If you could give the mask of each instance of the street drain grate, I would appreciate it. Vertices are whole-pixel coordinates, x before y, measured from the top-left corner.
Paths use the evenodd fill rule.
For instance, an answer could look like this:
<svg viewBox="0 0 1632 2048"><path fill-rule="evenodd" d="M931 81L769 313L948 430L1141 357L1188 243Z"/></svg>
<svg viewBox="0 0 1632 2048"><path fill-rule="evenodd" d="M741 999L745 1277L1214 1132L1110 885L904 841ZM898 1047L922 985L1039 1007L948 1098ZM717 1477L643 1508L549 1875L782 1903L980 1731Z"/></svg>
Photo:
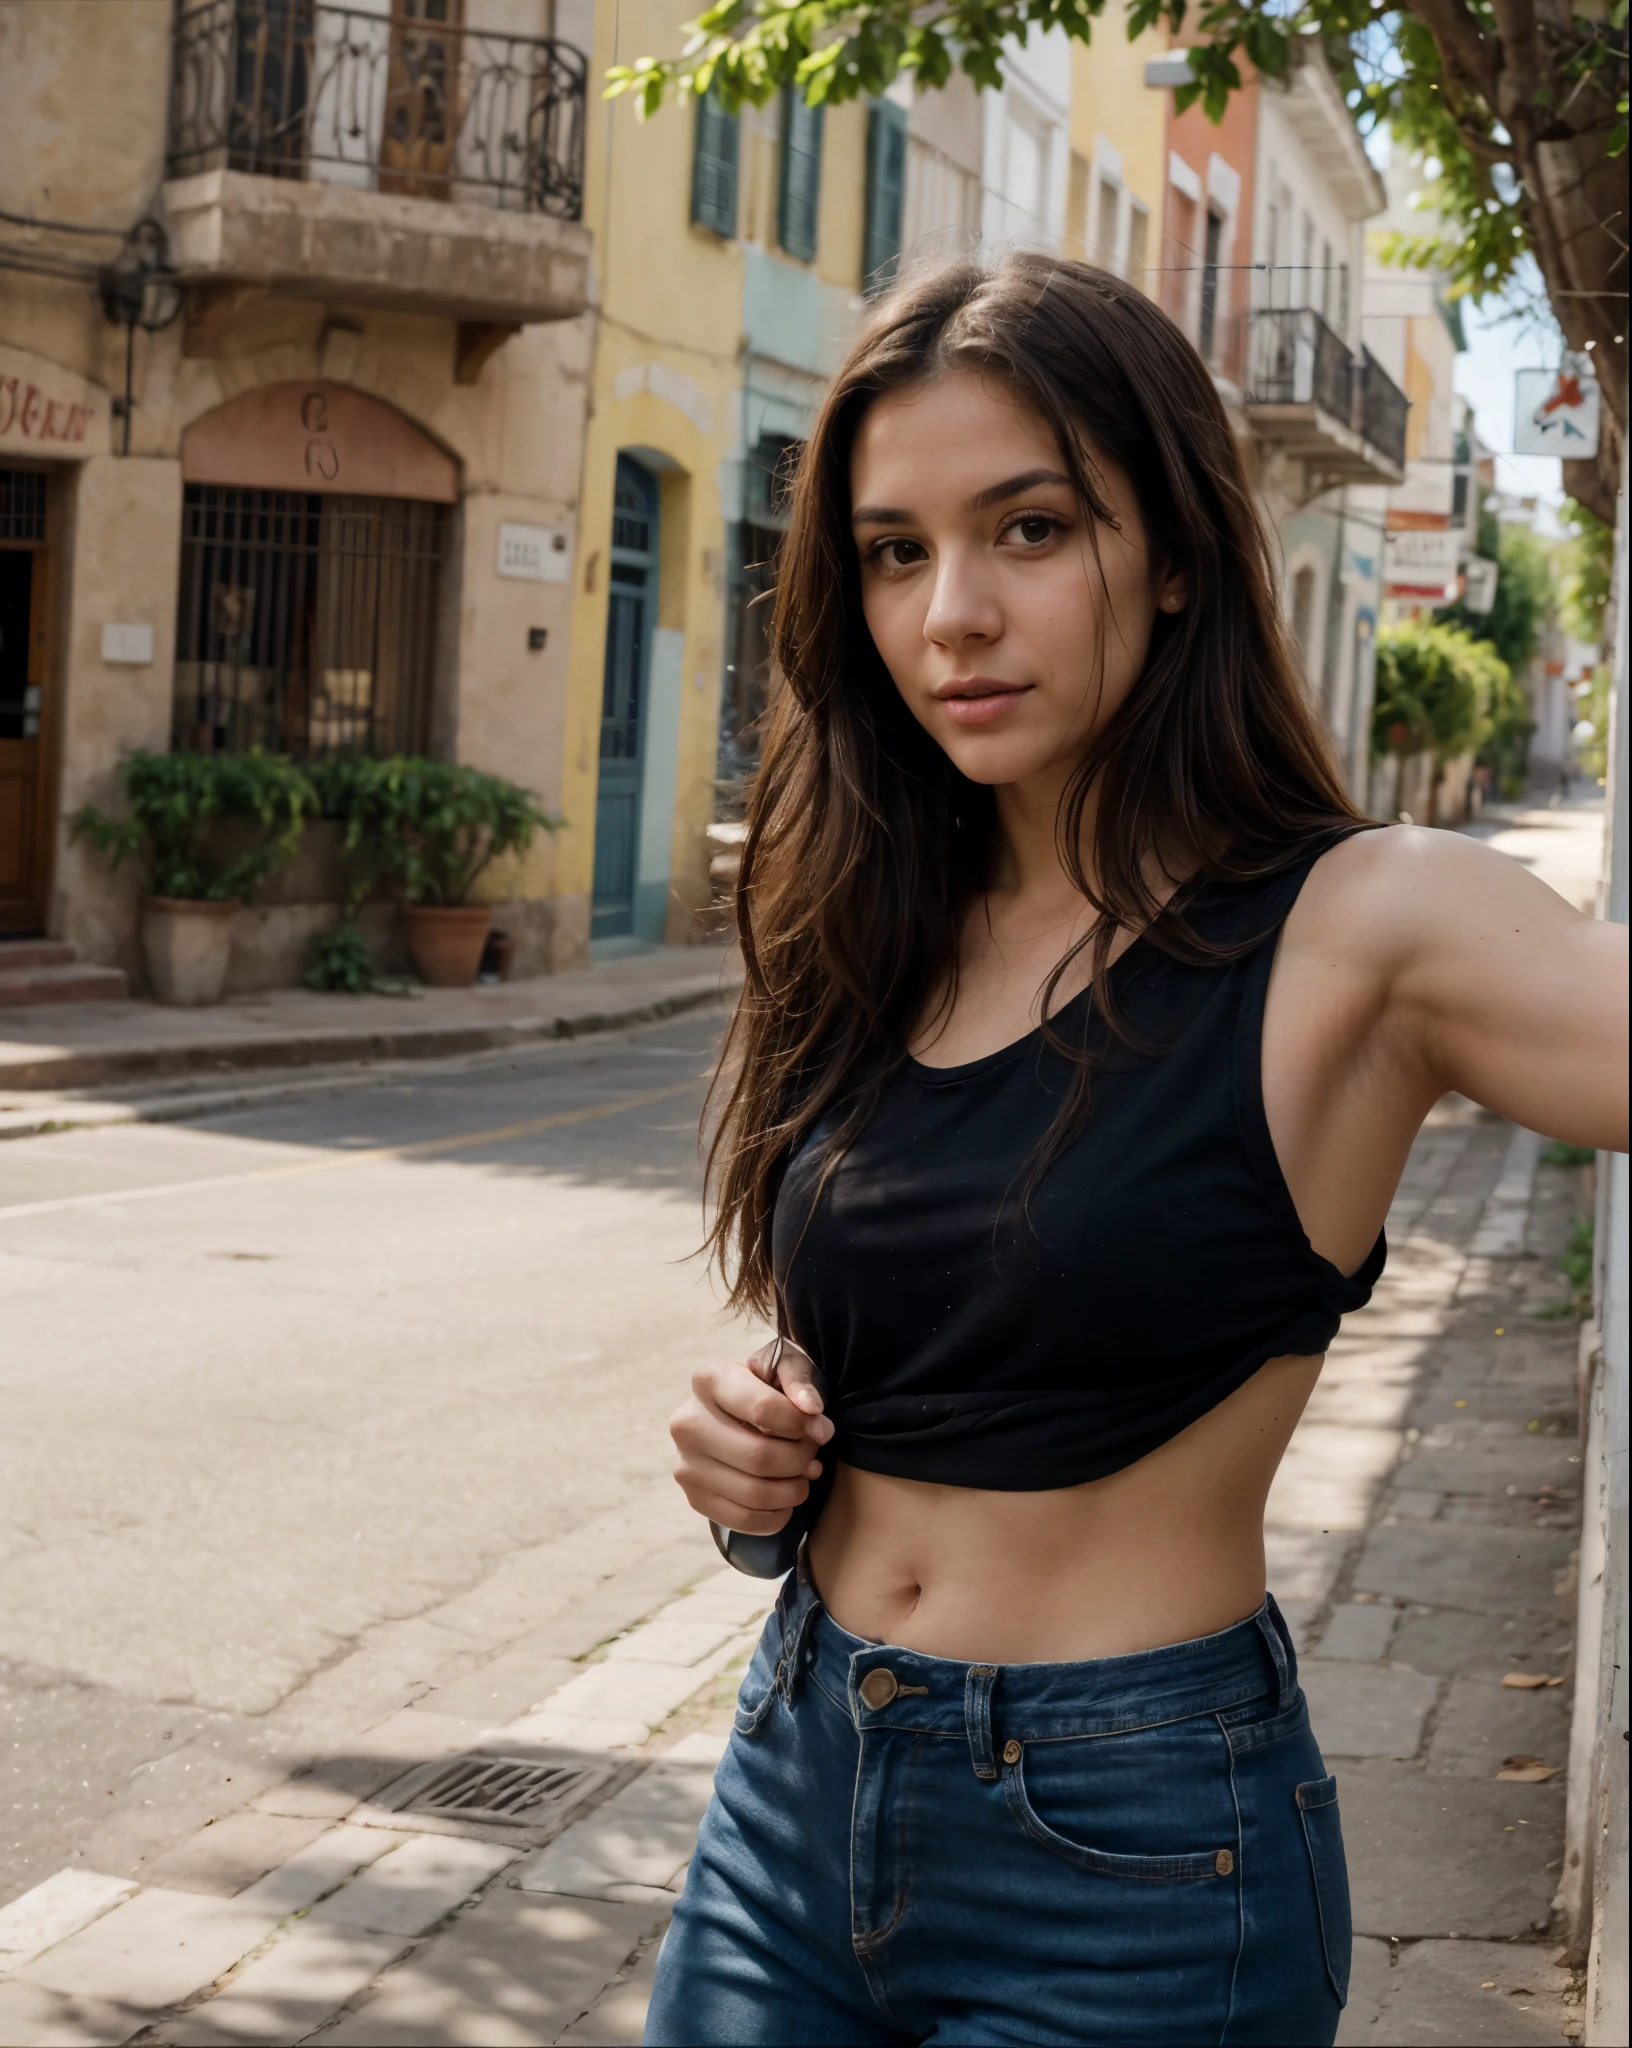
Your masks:
<svg viewBox="0 0 1632 2048"><path fill-rule="evenodd" d="M466 1754L415 1771L377 1802L395 1812L425 1814L446 1820L531 1829L547 1826L603 1779L607 1773L587 1764L546 1763L534 1759Z"/></svg>

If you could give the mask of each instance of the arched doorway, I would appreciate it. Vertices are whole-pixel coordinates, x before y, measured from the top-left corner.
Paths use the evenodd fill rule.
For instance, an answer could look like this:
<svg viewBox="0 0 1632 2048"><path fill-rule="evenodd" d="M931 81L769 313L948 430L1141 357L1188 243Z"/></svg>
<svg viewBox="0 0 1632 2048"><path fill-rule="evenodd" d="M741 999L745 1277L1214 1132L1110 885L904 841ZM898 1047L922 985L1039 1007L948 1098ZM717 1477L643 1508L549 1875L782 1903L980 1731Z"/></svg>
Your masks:
<svg viewBox="0 0 1632 2048"><path fill-rule="evenodd" d="M657 600L659 491L656 476L630 456L619 454L616 471L595 832L591 932L593 939L633 934L644 751L643 738Z"/></svg>
<svg viewBox="0 0 1632 2048"><path fill-rule="evenodd" d="M454 459L393 408L347 387L315 381L268 386L242 395L192 423L182 440L184 495L173 736L177 750L214 752L259 747L309 758L337 752L420 753L428 746L445 509L459 494Z"/></svg>

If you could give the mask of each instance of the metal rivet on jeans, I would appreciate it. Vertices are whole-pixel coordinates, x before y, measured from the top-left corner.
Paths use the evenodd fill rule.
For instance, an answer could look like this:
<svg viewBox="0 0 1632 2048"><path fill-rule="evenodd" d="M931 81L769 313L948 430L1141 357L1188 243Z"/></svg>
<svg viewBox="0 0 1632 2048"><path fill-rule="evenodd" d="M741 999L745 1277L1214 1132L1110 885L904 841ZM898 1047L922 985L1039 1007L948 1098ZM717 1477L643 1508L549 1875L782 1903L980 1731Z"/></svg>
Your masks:
<svg viewBox="0 0 1632 2048"><path fill-rule="evenodd" d="M1002 1753L1003 1762L1011 1766L1018 1763L1022 1756L1022 1745L1018 1741L1011 1739L1005 1743Z"/></svg>
<svg viewBox="0 0 1632 2048"><path fill-rule="evenodd" d="M1226 1849L1218 1851L1214 1860L1216 1873L1221 1876L1228 1876L1234 1872L1235 1860L1232 1852Z"/></svg>
<svg viewBox="0 0 1632 2048"><path fill-rule="evenodd" d="M859 1691L863 1702L872 1710L880 1710L888 1706L899 1690L898 1682L893 1672L885 1667L874 1667L860 1682Z"/></svg>

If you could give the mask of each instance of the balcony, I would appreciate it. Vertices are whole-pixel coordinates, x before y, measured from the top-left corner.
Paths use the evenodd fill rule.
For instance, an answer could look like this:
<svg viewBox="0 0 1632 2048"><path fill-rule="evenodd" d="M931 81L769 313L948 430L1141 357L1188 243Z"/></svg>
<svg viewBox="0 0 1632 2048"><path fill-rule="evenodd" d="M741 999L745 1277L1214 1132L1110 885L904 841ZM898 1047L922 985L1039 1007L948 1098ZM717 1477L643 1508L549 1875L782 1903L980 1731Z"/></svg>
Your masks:
<svg viewBox="0 0 1632 2048"><path fill-rule="evenodd" d="M1366 350L1357 361L1340 338L1313 309L1258 310L1251 315L1244 398L1253 433L1279 447L1327 485L1343 483L1396 484L1403 480L1408 400Z"/></svg>
<svg viewBox="0 0 1632 2048"><path fill-rule="evenodd" d="M244 287L510 326L575 316L586 302L589 236L581 225L587 65L581 52L560 41L430 19L431 0L377 0L373 8L330 6L319 0L207 0L178 14L174 30L165 200L174 260L190 284Z"/></svg>

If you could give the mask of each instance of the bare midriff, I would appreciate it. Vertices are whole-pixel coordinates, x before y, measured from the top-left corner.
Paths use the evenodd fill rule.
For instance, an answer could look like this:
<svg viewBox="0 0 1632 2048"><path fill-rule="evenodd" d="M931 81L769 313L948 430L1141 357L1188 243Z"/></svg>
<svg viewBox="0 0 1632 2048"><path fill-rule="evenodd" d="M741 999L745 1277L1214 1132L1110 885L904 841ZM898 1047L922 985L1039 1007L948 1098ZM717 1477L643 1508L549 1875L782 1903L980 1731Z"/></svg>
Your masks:
<svg viewBox="0 0 1632 2048"><path fill-rule="evenodd" d="M1264 1512L1271 1482L1320 1372L1319 1357L1273 1359L1224 1401L1157 1450L1113 1475L1077 1486L1036 1492L990 1491L881 1476L842 1464L808 1550L812 1576L833 1619L856 1635L947 1658L998 1663L1076 1661L1132 1653L1217 1632L1256 1612L1265 1593Z"/></svg>

